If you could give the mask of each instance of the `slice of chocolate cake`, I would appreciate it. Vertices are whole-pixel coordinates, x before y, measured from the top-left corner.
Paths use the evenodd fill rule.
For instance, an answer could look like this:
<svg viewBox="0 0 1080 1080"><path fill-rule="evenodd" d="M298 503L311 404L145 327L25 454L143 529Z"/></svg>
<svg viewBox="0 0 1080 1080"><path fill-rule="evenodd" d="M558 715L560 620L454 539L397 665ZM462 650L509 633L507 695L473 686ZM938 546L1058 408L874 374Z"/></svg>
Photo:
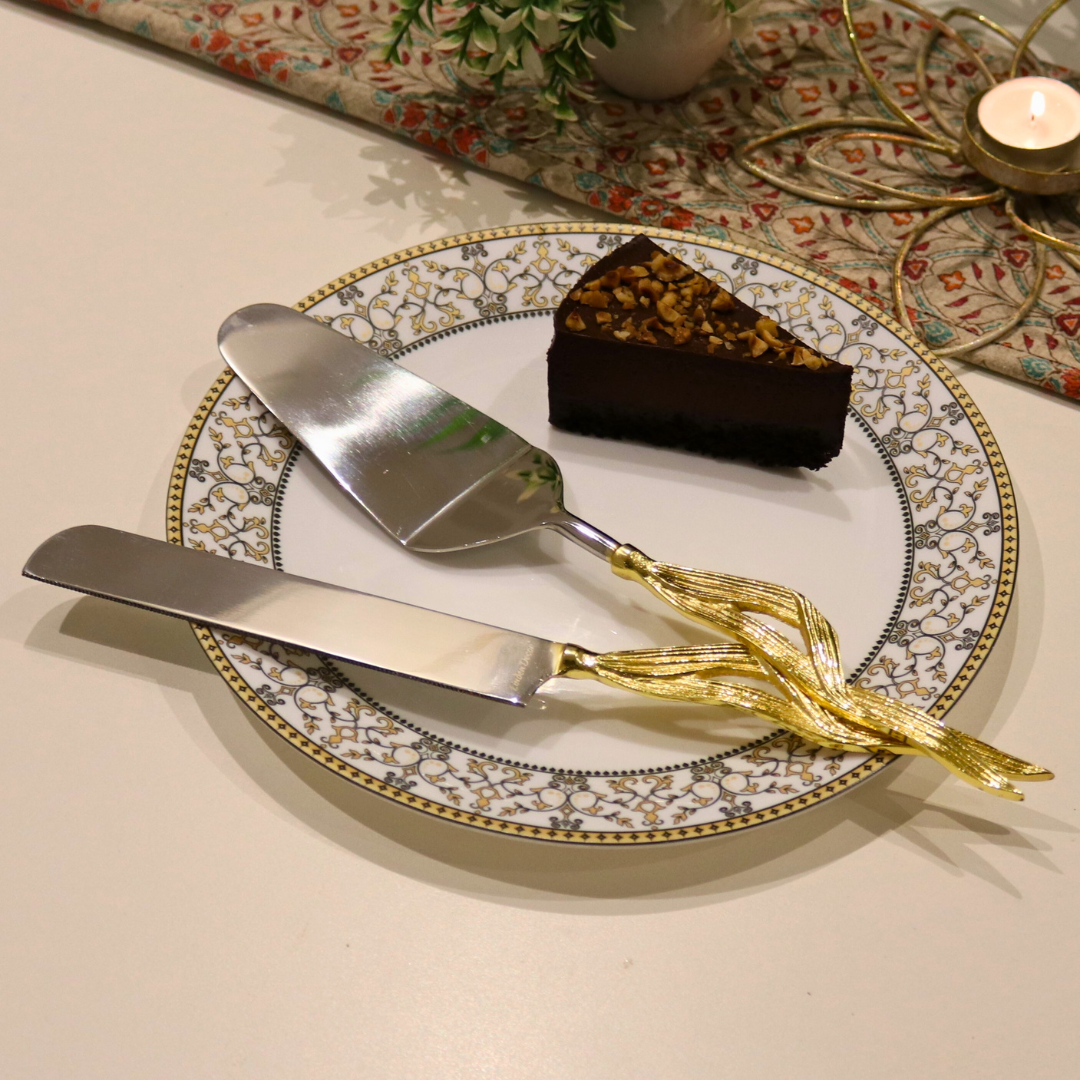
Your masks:
<svg viewBox="0 0 1080 1080"><path fill-rule="evenodd" d="M548 353L549 419L554 426L578 433L685 449L716 457L746 459L762 465L821 468L841 450L852 372L851 367L823 357L768 319L640 234L598 261L572 289L556 311L554 339Z"/></svg>

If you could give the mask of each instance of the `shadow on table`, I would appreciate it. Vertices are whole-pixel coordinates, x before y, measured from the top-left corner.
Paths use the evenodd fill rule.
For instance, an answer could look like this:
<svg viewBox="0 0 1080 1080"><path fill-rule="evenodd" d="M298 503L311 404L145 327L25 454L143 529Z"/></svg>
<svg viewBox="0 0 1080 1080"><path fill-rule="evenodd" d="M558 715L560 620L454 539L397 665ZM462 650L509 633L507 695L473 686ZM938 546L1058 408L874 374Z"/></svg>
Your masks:
<svg viewBox="0 0 1080 1080"><path fill-rule="evenodd" d="M15 6L28 17L49 22L70 32L90 36L115 48L140 53L152 62L185 68L190 75L238 93L269 97L283 110L268 130L289 140L280 147L281 165L266 185L297 183L307 186L316 200L325 205L325 216L332 219L371 218L391 206L408 214L383 218L384 236L389 240L418 233L418 227L438 225L447 233L500 226L523 215L544 214L547 220L614 220L614 216L557 196L531 184L462 163L375 125L251 80L231 75L222 69L133 34L44 6L36 0L14 0ZM360 153L341 149L340 135L335 141L334 129L363 133L366 145L357 140ZM497 192L492 190L491 179L502 185ZM490 179L477 179L484 172Z"/></svg>
<svg viewBox="0 0 1080 1080"><path fill-rule="evenodd" d="M446 233L504 226L508 221L543 214L550 220L608 219L609 215L557 197L539 188L491 173L482 179L478 169L404 139L364 126L369 142L334 169L328 169L324 130L302 111L288 111L281 114L270 129L290 140L279 147L281 166L268 184L302 184L325 207L324 216L334 219L370 219L373 214L382 215L384 234L390 240L416 235L418 227L440 226ZM340 117L321 117L327 123L357 123ZM493 191L492 180L501 186Z"/></svg>

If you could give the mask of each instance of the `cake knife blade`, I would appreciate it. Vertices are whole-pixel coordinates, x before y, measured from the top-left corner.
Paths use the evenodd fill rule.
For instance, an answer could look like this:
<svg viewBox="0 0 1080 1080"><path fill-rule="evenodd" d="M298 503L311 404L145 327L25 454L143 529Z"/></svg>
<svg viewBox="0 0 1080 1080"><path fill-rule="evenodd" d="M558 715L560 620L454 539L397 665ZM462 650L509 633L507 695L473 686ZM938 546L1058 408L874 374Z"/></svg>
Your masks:
<svg viewBox="0 0 1080 1080"><path fill-rule="evenodd" d="M562 646L541 638L520 633L106 527L87 525L64 530L40 544L22 571L29 578L199 623L281 642L337 658L515 705L523 705L561 666Z"/></svg>

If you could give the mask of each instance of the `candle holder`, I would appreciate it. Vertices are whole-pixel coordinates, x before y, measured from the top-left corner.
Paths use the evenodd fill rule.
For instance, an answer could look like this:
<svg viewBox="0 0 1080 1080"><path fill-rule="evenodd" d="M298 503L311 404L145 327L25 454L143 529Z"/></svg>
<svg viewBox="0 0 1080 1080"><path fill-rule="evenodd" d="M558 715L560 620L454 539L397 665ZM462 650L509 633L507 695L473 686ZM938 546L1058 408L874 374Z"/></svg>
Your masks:
<svg viewBox="0 0 1080 1080"><path fill-rule="evenodd" d="M961 145L962 153L969 164L985 177L1003 186L1020 192L1046 196L1055 196L1080 190L1080 154L1074 151L1063 167L1037 167L1010 160L1009 149L987 133L979 122L978 109L986 90L971 99L965 111Z"/></svg>
<svg viewBox="0 0 1080 1080"><path fill-rule="evenodd" d="M999 83L977 51L950 23L955 18L969 19L1007 40L1014 50L1007 79L1015 78L1022 62L1040 76L1044 66L1027 48L1040 29L1069 0L1054 0L1036 17L1020 38L972 8L956 7L939 17L912 0L890 0L895 4L915 13L931 27L916 58L915 86L926 115L934 121L935 128L915 119L885 88L862 51L849 0L842 0L843 17L853 56L872 90L894 119L860 116L824 119L789 125L739 146L733 157L745 171L783 190L829 206L894 211L933 208L931 212L905 236L891 267L895 316L910 332L919 333L911 321L905 299L902 272L909 254L931 228L957 212L1000 203L1013 226L1035 242L1034 284L1022 303L1003 324L961 344L933 350L942 357L963 355L1001 338L1021 322L1037 301L1045 283L1048 247L1080 272L1080 245L1050 234L1042 199L1080 191L1080 159L1054 169L1011 161L1006 150L983 130L978 119L978 104L985 92ZM944 189L939 193L925 193L902 189L839 169L822 160L822 154L835 145L868 138L945 156L957 164L969 164L979 175L979 189L960 195ZM966 106L960 137L928 91L927 61L939 37L946 37L961 49L988 86ZM817 141L804 151L806 167L868 191L867 196L849 196L804 184L772 170L758 154L766 145L813 134Z"/></svg>

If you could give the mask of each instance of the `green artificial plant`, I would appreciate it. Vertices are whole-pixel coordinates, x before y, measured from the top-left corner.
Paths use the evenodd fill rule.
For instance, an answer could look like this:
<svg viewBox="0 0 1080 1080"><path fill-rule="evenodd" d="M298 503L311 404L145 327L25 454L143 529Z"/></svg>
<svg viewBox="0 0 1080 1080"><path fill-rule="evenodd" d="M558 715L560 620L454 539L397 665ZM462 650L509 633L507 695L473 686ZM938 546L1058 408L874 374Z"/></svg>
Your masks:
<svg viewBox="0 0 1080 1080"><path fill-rule="evenodd" d="M441 9L456 12L456 19L435 25L435 0L399 0L400 8L393 17L385 46L385 57L395 63L402 64L401 49L414 45L414 31L433 41L436 50L450 54L460 66L488 77L497 91L501 91L506 72L523 71L537 88L537 105L552 112L559 123L578 119L570 98L589 98L579 84L591 76L587 43L594 40L611 49L616 44L616 29L634 29L619 17L623 0L452 0ZM718 11L734 14L740 5L734 0L715 0Z"/></svg>

